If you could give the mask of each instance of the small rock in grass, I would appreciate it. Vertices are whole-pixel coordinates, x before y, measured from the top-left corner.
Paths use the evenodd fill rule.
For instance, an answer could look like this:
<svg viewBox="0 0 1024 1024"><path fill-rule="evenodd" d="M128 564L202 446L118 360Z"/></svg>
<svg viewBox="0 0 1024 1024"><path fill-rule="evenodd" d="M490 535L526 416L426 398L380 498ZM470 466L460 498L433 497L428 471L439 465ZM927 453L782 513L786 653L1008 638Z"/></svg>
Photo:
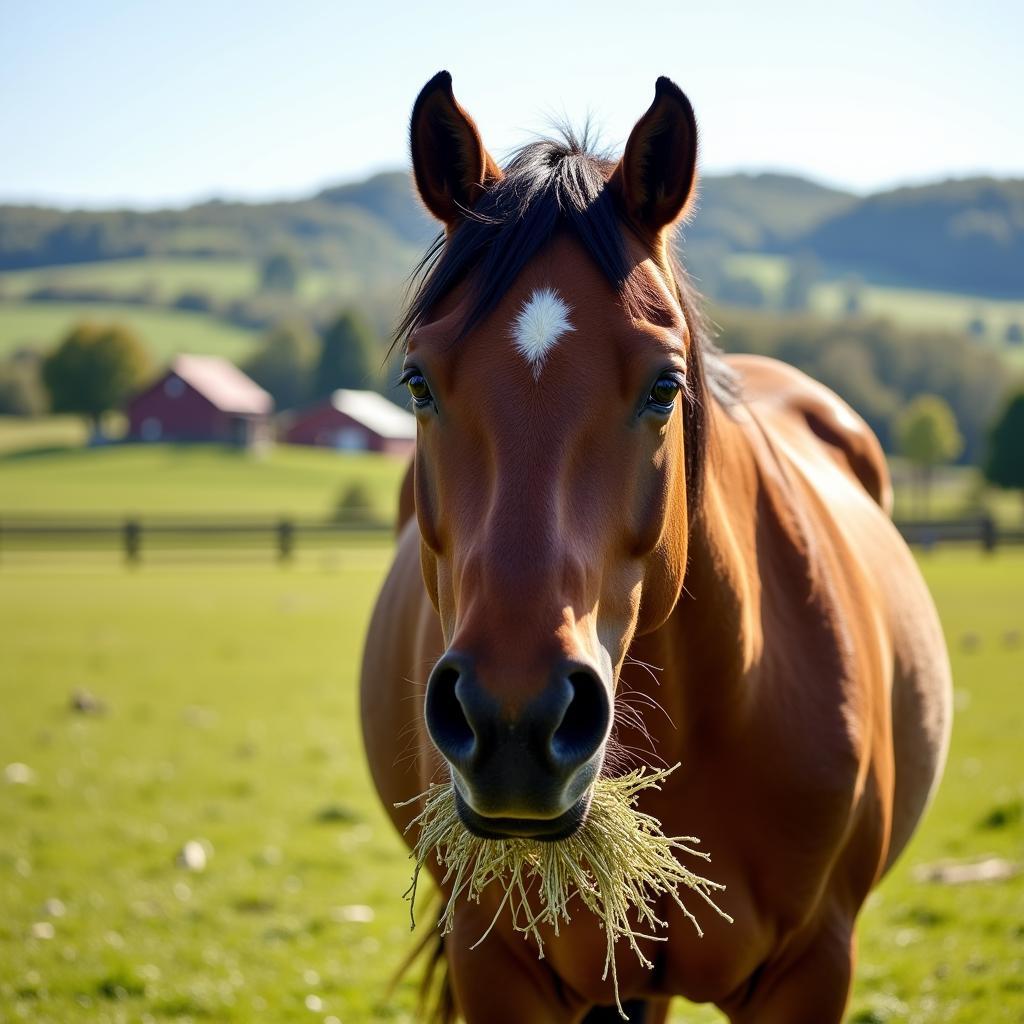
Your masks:
<svg viewBox="0 0 1024 1024"><path fill-rule="evenodd" d="M48 916L57 918L64 917L66 913L66 906L59 898L49 898L43 903L42 912Z"/></svg>
<svg viewBox="0 0 1024 1024"><path fill-rule="evenodd" d="M5 781L9 784L14 785L27 785L32 784L35 780L35 774L31 768L23 763L15 762L7 765L4 772Z"/></svg>
<svg viewBox="0 0 1024 1024"><path fill-rule="evenodd" d="M71 711L82 714L101 715L107 713L107 706L105 702L94 694L83 688L77 688L72 692L69 704Z"/></svg>
<svg viewBox="0 0 1024 1024"><path fill-rule="evenodd" d="M52 923L43 921L33 923L31 927L30 932L33 938L43 940L50 940L54 938L55 933L55 929Z"/></svg>
<svg viewBox="0 0 1024 1024"><path fill-rule="evenodd" d="M307 1009L313 1012L321 1012L323 1008L323 1002L321 998L313 994L305 996L305 1005Z"/></svg>
<svg viewBox="0 0 1024 1024"><path fill-rule="evenodd" d="M198 840L188 840L176 856L176 866L196 873L205 871L208 863L208 852L205 844Z"/></svg>
<svg viewBox="0 0 1024 1024"><path fill-rule="evenodd" d="M375 911L368 905L347 905L333 908L331 915L334 920L342 922L359 923L371 923L375 917Z"/></svg>
<svg viewBox="0 0 1024 1024"><path fill-rule="evenodd" d="M1008 880L1019 873L1020 865L1000 857L989 857L982 860L966 862L945 861L917 866L913 872L914 880L920 882L934 882L946 885L957 885L984 882L998 882Z"/></svg>

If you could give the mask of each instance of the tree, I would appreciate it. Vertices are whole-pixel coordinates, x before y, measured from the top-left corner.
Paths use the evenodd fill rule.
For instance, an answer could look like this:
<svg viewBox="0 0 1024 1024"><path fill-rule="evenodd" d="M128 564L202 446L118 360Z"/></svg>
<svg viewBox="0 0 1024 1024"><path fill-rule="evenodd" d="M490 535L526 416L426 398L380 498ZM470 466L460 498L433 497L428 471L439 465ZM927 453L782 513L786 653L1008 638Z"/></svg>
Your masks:
<svg viewBox="0 0 1024 1024"><path fill-rule="evenodd" d="M864 281L857 275L848 275L843 283L843 312L845 316L852 317L860 316L863 312L864 306Z"/></svg>
<svg viewBox="0 0 1024 1024"><path fill-rule="evenodd" d="M811 253L802 253L792 261L790 271L781 296L782 309L789 311L804 311L810 306L811 291L820 278L821 268L816 258Z"/></svg>
<svg viewBox="0 0 1024 1024"><path fill-rule="evenodd" d="M260 287L262 291L292 294L296 292L301 274L301 267L298 257L290 249L279 249L269 254L262 264L260 274Z"/></svg>
<svg viewBox="0 0 1024 1024"><path fill-rule="evenodd" d="M933 395L920 395L911 402L899 417L896 427L897 443L900 451L917 469L923 496L923 506L926 517L929 510L931 475L935 466L955 459L963 449L963 439L959 431L955 417L949 405L940 397Z"/></svg>
<svg viewBox="0 0 1024 1024"><path fill-rule="evenodd" d="M338 388L364 388L373 384L376 373L376 344L372 330L361 315L353 310L345 310L333 321L324 333L319 361L314 375L314 394L316 398L325 397Z"/></svg>
<svg viewBox="0 0 1024 1024"><path fill-rule="evenodd" d="M143 382L150 366L147 352L137 335L125 326L116 324L101 326L86 323L75 326L55 350L44 359L42 367L43 382L49 394L52 411L82 414L88 419L95 434L99 433L102 413L119 407Z"/></svg>
<svg viewBox="0 0 1024 1024"><path fill-rule="evenodd" d="M996 486L1007 489L1020 489L1024 498L1024 390L1012 396L1001 414L994 423L990 435L988 456L984 466L984 474L987 480Z"/></svg>
<svg viewBox="0 0 1024 1024"><path fill-rule="evenodd" d="M317 338L305 322L296 320L279 323L264 338L260 346L241 368L272 395L278 410L296 408L311 398L313 373L317 360Z"/></svg>

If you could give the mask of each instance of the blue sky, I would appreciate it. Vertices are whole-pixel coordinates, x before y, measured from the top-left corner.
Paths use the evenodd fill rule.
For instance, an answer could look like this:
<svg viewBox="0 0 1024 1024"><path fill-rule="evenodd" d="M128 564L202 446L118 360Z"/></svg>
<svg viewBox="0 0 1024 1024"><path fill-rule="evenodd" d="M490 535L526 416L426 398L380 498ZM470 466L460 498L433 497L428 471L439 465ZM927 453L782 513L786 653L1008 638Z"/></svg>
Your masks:
<svg viewBox="0 0 1024 1024"><path fill-rule="evenodd" d="M655 77L666 73L687 91L698 113L704 170L785 169L860 190L978 172L1024 176L1024 6L1018 0L920 3L736 2L535 2L333 2L250 3L182 0L162 5L94 0L0 1L0 198L101 206L119 202L151 206L216 196L251 198L303 195L318 186L405 164L408 113L420 85L442 66L454 73L456 94L479 123L489 148L499 157L559 114L578 120L591 113L609 144L620 145L652 97Z"/></svg>

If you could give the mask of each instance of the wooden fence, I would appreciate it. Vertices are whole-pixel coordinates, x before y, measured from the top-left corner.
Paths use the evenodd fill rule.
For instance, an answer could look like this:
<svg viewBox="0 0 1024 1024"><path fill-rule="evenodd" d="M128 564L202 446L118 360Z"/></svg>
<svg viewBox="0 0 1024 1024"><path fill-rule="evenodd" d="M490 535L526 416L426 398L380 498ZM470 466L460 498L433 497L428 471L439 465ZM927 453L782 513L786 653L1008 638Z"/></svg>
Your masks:
<svg viewBox="0 0 1024 1024"><path fill-rule="evenodd" d="M270 518L260 517L203 518L158 516L129 516L117 519L102 516L39 514L0 515L0 563L68 552L105 552L131 565L164 557L209 560L237 557L272 558L287 564L299 550L323 551L365 540L386 541L391 533L391 524L375 519L371 513L357 510L344 517L331 520L306 520L289 517ZM897 527L910 544L925 550L947 545L973 545L991 553L1004 545L1024 545L1024 527L1008 528L987 517L955 520L897 522Z"/></svg>
<svg viewBox="0 0 1024 1024"><path fill-rule="evenodd" d="M163 558L209 560L251 557L275 559L285 564L293 559L298 548L319 551L350 545L357 539L384 541L391 536L392 525L356 509L351 515L331 520L306 520L289 517L269 518L264 517L198 518L183 516L129 516L117 519L85 515L0 515L0 564L62 553L106 552L132 565Z"/></svg>

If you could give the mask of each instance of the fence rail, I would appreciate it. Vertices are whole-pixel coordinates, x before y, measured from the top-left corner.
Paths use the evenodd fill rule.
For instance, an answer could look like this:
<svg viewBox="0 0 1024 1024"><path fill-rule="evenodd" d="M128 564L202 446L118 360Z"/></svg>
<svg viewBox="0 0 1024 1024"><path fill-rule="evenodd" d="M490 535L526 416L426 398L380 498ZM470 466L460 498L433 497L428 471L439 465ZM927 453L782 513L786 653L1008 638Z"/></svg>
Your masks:
<svg viewBox="0 0 1024 1024"><path fill-rule="evenodd" d="M386 538L393 527L368 513L356 512L333 520L307 520L288 517L252 517L208 518L156 516L129 516L116 519L106 516L41 514L35 515L0 516L0 562L13 555L26 556L44 553L86 551L119 553L126 563L137 564L153 556L168 555L208 558L234 553L252 553L287 562L294 557L297 547L320 550L361 537Z"/></svg>
<svg viewBox="0 0 1024 1024"><path fill-rule="evenodd" d="M287 517L217 517L131 516L116 518L101 515L52 513L0 515L0 562L14 555L28 557L37 554L83 551L110 552L132 565L162 555L210 559L236 552L274 558L286 564L299 550L323 550L361 538L387 538L392 527L366 511L356 510L344 517L330 520L312 520ZM897 521L896 526L909 544L928 550L945 544L974 545L990 552L1004 545L1024 545L1024 527L1008 528L985 516L967 519Z"/></svg>

